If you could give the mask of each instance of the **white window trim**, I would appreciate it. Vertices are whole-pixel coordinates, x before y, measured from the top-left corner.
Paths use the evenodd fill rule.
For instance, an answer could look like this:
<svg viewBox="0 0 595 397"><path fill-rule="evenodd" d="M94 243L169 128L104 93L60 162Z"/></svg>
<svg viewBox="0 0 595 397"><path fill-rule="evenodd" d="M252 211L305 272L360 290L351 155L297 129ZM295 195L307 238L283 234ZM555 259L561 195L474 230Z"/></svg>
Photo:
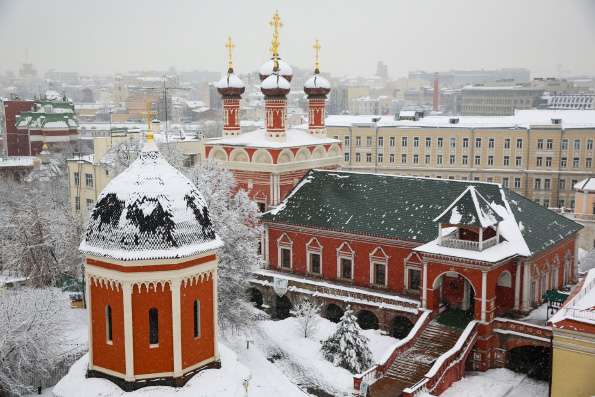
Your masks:
<svg viewBox="0 0 595 397"><path fill-rule="evenodd" d="M293 242L285 232L277 240L277 247L278 269L293 270L293 252L292 245L293 247ZM282 259L281 250L283 249L289 249L290 253L290 264L289 268L282 266ZM285 236L289 242L282 242Z"/></svg>
<svg viewBox="0 0 595 397"><path fill-rule="evenodd" d="M307 272L311 274L322 276L323 272L323 247L317 239L318 238L312 237L306 245L306 254L307 268ZM312 271L311 264L311 254L318 254L320 259L319 263L320 267L320 272L317 273Z"/></svg>
<svg viewBox="0 0 595 397"><path fill-rule="evenodd" d="M385 252L382 247L376 247L370 254L370 265L369 269L370 269L369 277L370 285L375 286L380 286L387 287L388 283L388 262L389 256ZM374 264L381 264L385 266L385 277L384 284L378 284L374 282Z"/></svg>
<svg viewBox="0 0 595 397"><path fill-rule="evenodd" d="M416 291L420 291L422 290L422 286L421 277L420 278L420 288L417 290L411 290L409 287L409 279L408 274L409 276L409 270L416 270L420 271L420 276L422 276L421 271L422 273L422 267L419 265L410 264L406 264L405 266L404 279L404 289L407 290Z"/></svg>
<svg viewBox="0 0 595 397"><path fill-rule="evenodd" d="M342 280L350 280L350 281L354 280L355 266L355 252L347 242L343 242L337 249L337 267L336 265L337 271L337 279ZM349 259L351 262L351 278L348 279L343 277L342 278L341 259ZM347 250L343 249L345 246ZM348 251L351 253L346 253Z"/></svg>

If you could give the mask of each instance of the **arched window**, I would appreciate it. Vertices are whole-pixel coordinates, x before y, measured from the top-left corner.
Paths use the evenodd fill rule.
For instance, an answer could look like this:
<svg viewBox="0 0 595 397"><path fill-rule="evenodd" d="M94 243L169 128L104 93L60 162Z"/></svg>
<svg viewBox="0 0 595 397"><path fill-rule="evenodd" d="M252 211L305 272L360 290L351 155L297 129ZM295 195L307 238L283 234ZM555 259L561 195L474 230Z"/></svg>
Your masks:
<svg viewBox="0 0 595 397"><path fill-rule="evenodd" d="M158 326L158 310L155 308L151 308L149 311L149 341L150 345L156 345L159 343Z"/></svg>
<svg viewBox="0 0 595 397"><path fill-rule="evenodd" d="M106 305L105 309L106 329L106 339L107 343L111 344L112 342L112 310L110 305Z"/></svg>
<svg viewBox="0 0 595 397"><path fill-rule="evenodd" d="M200 337L201 333L200 309L200 301L195 299L194 304L193 310L194 316L194 337L196 338Z"/></svg>

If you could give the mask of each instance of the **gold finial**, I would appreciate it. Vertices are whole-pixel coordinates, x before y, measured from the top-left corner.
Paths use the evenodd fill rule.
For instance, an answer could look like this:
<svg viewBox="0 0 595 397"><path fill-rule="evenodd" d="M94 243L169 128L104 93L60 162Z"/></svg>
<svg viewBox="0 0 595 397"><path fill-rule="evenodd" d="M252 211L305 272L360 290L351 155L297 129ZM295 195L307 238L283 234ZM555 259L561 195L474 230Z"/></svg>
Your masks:
<svg viewBox="0 0 595 397"><path fill-rule="evenodd" d="M280 46L279 35L280 29L283 25L280 17L277 10L268 24L273 28L273 37L271 43L271 50L275 65L274 71L278 71L279 67L278 61L279 55L279 44Z"/></svg>
<svg viewBox="0 0 595 397"><path fill-rule="evenodd" d="M315 73L318 74L320 69L320 64L319 59L320 51L321 47L318 39L316 39L314 44L313 47L315 51Z"/></svg>
<svg viewBox="0 0 595 397"><path fill-rule="evenodd" d="M225 46L228 52L228 73L233 73L233 69L232 52L233 48L235 48L235 44L232 41L231 37L229 36Z"/></svg>
<svg viewBox="0 0 595 397"><path fill-rule="evenodd" d="M152 117L155 113L152 110L152 102L149 100L147 100L146 105L146 110L145 114L147 119L147 135L146 133L147 142L152 142L154 138L153 132L152 129Z"/></svg>

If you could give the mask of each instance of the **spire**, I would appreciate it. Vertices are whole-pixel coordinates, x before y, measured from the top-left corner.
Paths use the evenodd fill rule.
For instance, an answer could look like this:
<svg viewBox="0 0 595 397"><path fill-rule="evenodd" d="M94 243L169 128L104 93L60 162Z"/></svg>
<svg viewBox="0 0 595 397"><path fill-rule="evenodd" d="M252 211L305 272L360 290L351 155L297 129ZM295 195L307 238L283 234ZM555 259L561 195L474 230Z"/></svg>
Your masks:
<svg viewBox="0 0 595 397"><path fill-rule="evenodd" d="M313 44L313 48L315 51L315 69L314 73L317 74L321 73L320 72L320 63L319 59L320 51L321 47L318 39L316 39L314 45Z"/></svg>
<svg viewBox="0 0 595 397"><path fill-rule="evenodd" d="M273 29L273 37L271 43L271 49L273 59L275 64L274 71L279 72L279 50L280 42L279 37L280 29L283 25L280 17L277 10L273 16L269 24Z"/></svg>
<svg viewBox="0 0 595 397"><path fill-rule="evenodd" d="M229 74L233 73L233 66L232 53L234 47L235 49L235 45L232 41L231 37L229 36L225 46L228 52L228 72Z"/></svg>

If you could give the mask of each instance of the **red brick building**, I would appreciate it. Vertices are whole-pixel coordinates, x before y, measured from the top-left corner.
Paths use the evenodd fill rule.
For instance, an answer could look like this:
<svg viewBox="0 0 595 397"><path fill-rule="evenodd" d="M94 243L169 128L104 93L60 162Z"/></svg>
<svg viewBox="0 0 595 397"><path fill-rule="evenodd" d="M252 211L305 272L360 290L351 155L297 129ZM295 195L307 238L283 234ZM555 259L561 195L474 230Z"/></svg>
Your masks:
<svg viewBox="0 0 595 397"><path fill-rule="evenodd" d="M50 149L61 150L78 141L80 137L79 125L74 113L74 105L66 101L36 100L8 100L3 102L6 137L6 149L8 156L36 156L42 151L43 145L47 144Z"/></svg>
<svg viewBox="0 0 595 397"><path fill-rule="evenodd" d="M150 385L181 386L194 374L204 368L220 367L217 343L217 250L223 244L214 231L203 198L192 183L163 159L153 143L149 142L145 146L138 159L109 183L101 194L90 216L88 227L80 249L84 256L87 304L89 309L89 361L88 376L110 379L125 390L131 390Z"/></svg>
<svg viewBox="0 0 595 397"><path fill-rule="evenodd" d="M281 59L275 49L272 58L260 67L261 90L265 97L265 128L241 134L239 120L241 95L244 91L244 84L235 74L231 64L227 74L216 85L223 99L224 119L223 137L211 139L205 143L205 154L207 158L222 163L233 172L239 188L246 190L263 211L278 204L304 175L309 170L314 168L335 169L339 167L342 152L341 143L335 139L327 138L324 124L326 97L330 90L330 85L316 70L313 77L307 81L304 88L309 100L309 129L292 128L288 129L286 125L287 109L287 98L293 73L291 66Z"/></svg>
<svg viewBox="0 0 595 397"><path fill-rule="evenodd" d="M348 304L354 309L363 328L382 328L399 338L406 338L415 322L419 324L418 337L437 328L446 335L453 330L429 320L457 318L464 321L465 333L454 332L451 344L444 336L444 344L436 347L436 360L455 346L454 342L460 339L462 370L449 370L446 366L431 390L441 390L461 376L468 354L472 368L483 369L506 365L508 351L523 342L549 347L548 330L511 320L515 313L527 312L540 303L545 292L576 281L575 240L581 226L502 187L498 184L345 172L314 170L307 175L278 207L263 215L265 230L263 240L267 269L260 271L252 282L254 299L266 301L278 317L286 316L291 305L305 295L318 300L324 305L323 314L336 321ZM401 392L421 379L386 375L400 355L396 353L375 375L385 380L376 386L383 387L387 383ZM413 365L415 360L406 360L395 367ZM529 336L510 339L516 333ZM422 319L424 313L430 313L429 319Z"/></svg>

